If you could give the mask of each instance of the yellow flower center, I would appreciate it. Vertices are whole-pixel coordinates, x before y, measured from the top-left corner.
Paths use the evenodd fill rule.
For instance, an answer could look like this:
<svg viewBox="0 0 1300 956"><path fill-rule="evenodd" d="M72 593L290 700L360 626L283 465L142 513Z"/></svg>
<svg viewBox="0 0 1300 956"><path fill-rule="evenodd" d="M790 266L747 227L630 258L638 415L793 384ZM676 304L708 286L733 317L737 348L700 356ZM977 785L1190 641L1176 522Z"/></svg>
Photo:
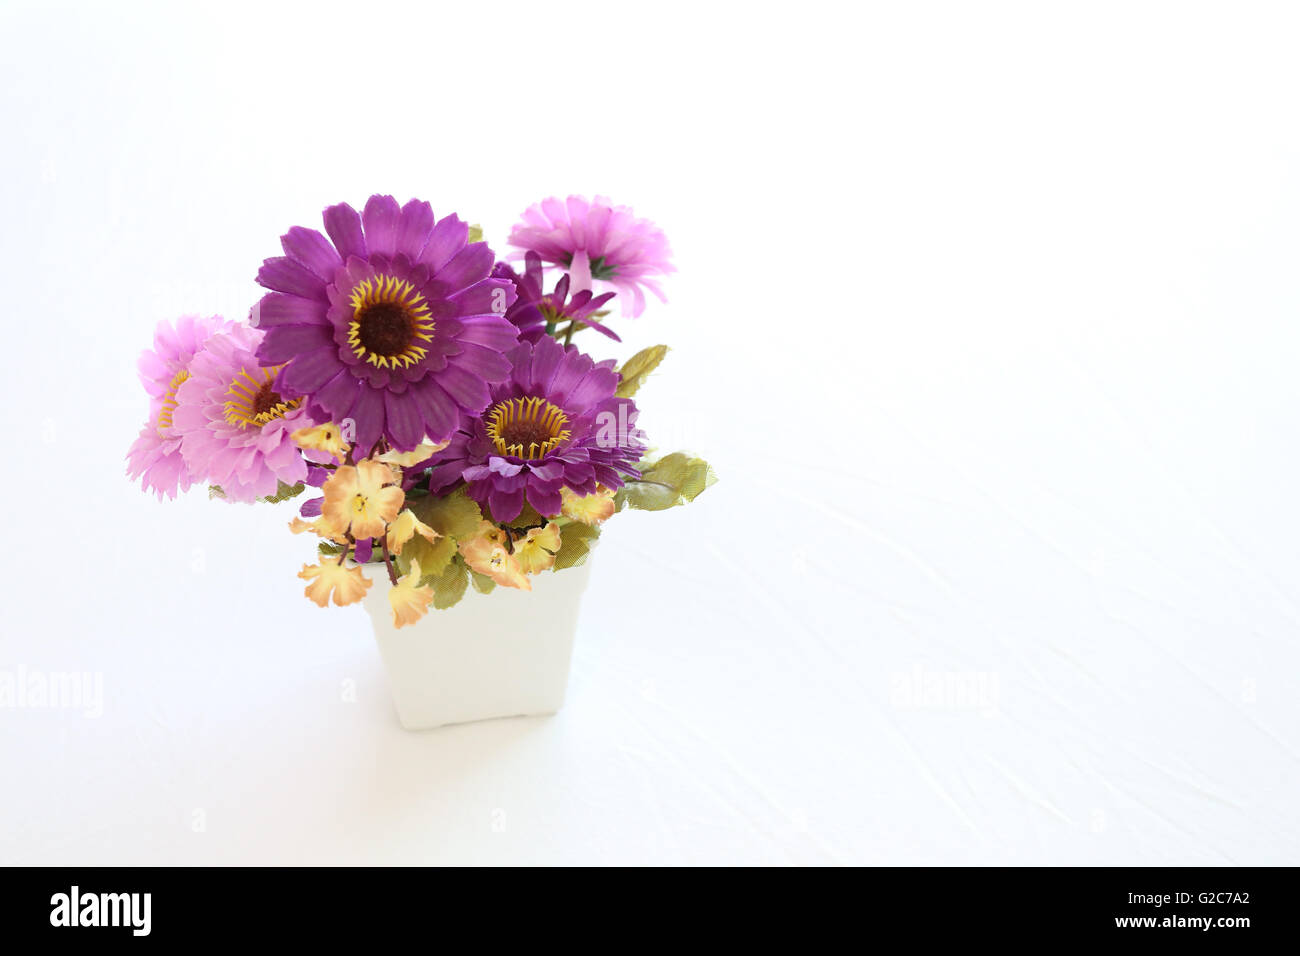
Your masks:
<svg viewBox="0 0 1300 956"><path fill-rule="evenodd" d="M229 424L243 428L259 428L274 420L282 418L288 413L299 406L300 400L283 400L273 388L272 383L280 367L256 369L253 373L243 368L230 384L224 405L225 418Z"/></svg>
<svg viewBox="0 0 1300 956"><path fill-rule="evenodd" d="M354 515L364 515L366 511L366 506L368 500L366 496L359 494L353 496L352 505L352 511Z"/></svg>
<svg viewBox="0 0 1300 956"><path fill-rule="evenodd" d="M491 408L486 417L486 431L499 453L526 459L537 459L549 454L570 437L567 416L560 408L540 397L521 397L502 401Z"/></svg>
<svg viewBox="0 0 1300 956"><path fill-rule="evenodd" d="M180 385L190 377L190 372L183 370L175 374L164 394L157 420L156 428L161 436L164 429L171 429L173 422L173 415L177 406L176 393Z"/></svg>
<svg viewBox="0 0 1300 956"><path fill-rule="evenodd" d="M364 279L351 290L350 303L353 313L348 332L348 343L357 357L380 368L408 367L424 358L428 350L420 343L432 341L434 326L427 300L409 281L386 275Z"/></svg>

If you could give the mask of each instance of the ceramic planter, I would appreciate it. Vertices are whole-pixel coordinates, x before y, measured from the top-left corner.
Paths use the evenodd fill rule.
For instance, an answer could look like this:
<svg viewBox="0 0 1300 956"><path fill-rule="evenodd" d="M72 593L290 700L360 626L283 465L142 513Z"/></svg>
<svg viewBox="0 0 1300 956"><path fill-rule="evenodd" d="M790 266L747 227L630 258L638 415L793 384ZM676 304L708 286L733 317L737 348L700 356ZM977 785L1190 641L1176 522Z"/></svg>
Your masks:
<svg viewBox="0 0 1300 956"><path fill-rule="evenodd" d="M447 610L431 610L417 624L395 629L387 594L391 586L383 573L370 574L374 583L362 602L371 620L401 725L411 731L498 717L553 714L562 706L567 685L571 652L590 571L591 556L583 565L557 572L547 571L531 576L532 592L499 586L486 595L470 587L460 602Z"/></svg>

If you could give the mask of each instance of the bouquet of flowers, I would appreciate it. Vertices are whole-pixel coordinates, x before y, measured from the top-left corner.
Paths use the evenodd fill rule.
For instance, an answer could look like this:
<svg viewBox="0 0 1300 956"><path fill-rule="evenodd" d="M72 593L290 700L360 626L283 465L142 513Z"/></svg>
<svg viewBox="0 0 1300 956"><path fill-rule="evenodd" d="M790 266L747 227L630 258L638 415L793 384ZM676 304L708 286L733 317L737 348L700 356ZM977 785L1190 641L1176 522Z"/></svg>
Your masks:
<svg viewBox="0 0 1300 956"><path fill-rule="evenodd" d="M660 511L692 500L716 479L707 463L685 453L652 456L637 425L635 393L667 353L666 345L644 349L622 364L592 358L573 341L582 332L620 341L608 320L616 302L626 318L642 315L647 290L666 302L658 280L674 270L666 237L656 225L602 199L548 199L529 208L509 235L510 262L498 260L478 229L454 215L436 218L429 202L374 195L359 213L346 202L323 210L324 231L295 226L280 238L284 255L265 259L256 279L267 290L244 322L192 317L161 324L138 366L150 403L149 418L128 454L128 475L162 498L206 481L211 497L230 502L277 502L307 494L289 529L318 537L316 561L301 568L306 596L320 606L356 604L373 584L368 574L388 575L394 626L402 627L458 602L471 584L484 593L498 586L530 590L530 576L582 564L606 520L625 507Z"/></svg>

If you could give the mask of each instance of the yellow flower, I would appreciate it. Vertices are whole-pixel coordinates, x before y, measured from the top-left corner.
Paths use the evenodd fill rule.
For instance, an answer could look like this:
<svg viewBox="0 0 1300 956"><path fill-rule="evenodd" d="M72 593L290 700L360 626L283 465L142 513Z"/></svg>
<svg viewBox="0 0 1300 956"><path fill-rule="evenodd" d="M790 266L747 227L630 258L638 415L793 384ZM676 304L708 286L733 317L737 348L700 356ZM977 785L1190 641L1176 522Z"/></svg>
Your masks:
<svg viewBox="0 0 1300 956"><path fill-rule="evenodd" d="M348 532L357 540L384 536L387 525L395 519L405 500L404 490L394 484L397 478L387 465L365 459L356 466L339 466L323 486L324 500L321 512L327 524L341 533Z"/></svg>
<svg viewBox="0 0 1300 956"><path fill-rule="evenodd" d="M500 585L531 591L531 585L526 574L520 567L514 556L506 548L506 533L489 522L484 521L477 536L459 543L460 552L471 569L487 576Z"/></svg>
<svg viewBox="0 0 1300 956"><path fill-rule="evenodd" d="M615 512L614 491L599 484L594 495L578 496L566 487L561 490L562 500L562 515L591 526L599 525Z"/></svg>
<svg viewBox="0 0 1300 956"><path fill-rule="evenodd" d="M555 553L560 549L561 539L559 527L556 523L552 522L543 527L530 529L524 537L514 542L514 557L524 573L533 574L551 568L555 562Z"/></svg>
<svg viewBox="0 0 1300 956"><path fill-rule="evenodd" d="M404 576L390 589L388 597L393 613L393 624L397 628L416 623L426 614L434 596L434 589L429 586L418 586L422 574L418 561L412 560L409 573Z"/></svg>
<svg viewBox="0 0 1300 956"><path fill-rule="evenodd" d="M449 440L438 443L429 442L426 438L414 450L407 452L388 451L375 457L374 460L403 468L411 467L424 461L448 446Z"/></svg>
<svg viewBox="0 0 1300 956"><path fill-rule="evenodd" d="M341 463L345 458L350 446L343 441L340 427L332 422L307 428L299 429L291 433L290 438L302 449L324 451Z"/></svg>
<svg viewBox="0 0 1300 956"><path fill-rule="evenodd" d="M411 510L405 508L390 525L387 537L387 545L390 552L395 555L400 555L405 544L417 533L432 543L439 537L438 533L432 528L420 521Z"/></svg>
<svg viewBox="0 0 1300 956"><path fill-rule="evenodd" d="M310 522L296 516L289 523L288 527L293 534L300 534L304 532L310 532L322 537L331 539L343 544L347 540L336 528L331 525L322 517Z"/></svg>
<svg viewBox="0 0 1300 956"><path fill-rule="evenodd" d="M362 572L359 566L345 567L333 562L319 565L305 565L297 577L310 582L304 591L305 595L322 608L328 605L332 592L334 603L339 606L346 606L361 600L372 583Z"/></svg>

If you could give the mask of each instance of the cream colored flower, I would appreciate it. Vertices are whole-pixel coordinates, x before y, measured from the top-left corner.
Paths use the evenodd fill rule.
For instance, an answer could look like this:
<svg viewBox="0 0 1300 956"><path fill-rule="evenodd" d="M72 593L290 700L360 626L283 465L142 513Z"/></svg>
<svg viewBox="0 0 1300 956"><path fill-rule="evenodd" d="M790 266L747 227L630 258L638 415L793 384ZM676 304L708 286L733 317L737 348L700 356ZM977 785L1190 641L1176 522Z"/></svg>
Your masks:
<svg viewBox="0 0 1300 956"><path fill-rule="evenodd" d="M398 478L387 465L370 460L364 460L355 466L340 466L323 486L324 501L322 507L322 515L329 526L341 532L349 533L358 540L383 536L387 527L397 516L405 500L404 490L394 484Z"/></svg>
<svg viewBox="0 0 1300 956"><path fill-rule="evenodd" d="M308 450L317 450L327 452L339 462L344 461L350 446L343 439L340 427L332 422L307 428L299 429L291 433L290 437L299 447Z"/></svg>
<svg viewBox="0 0 1300 956"><path fill-rule="evenodd" d="M396 629L415 623L425 616L434 596L434 589L429 586L418 586L422 574L418 561L412 560L408 574L404 576L390 589L388 597L393 613L393 622Z"/></svg>
<svg viewBox="0 0 1300 956"><path fill-rule="evenodd" d="M360 601L372 583L362 572L359 566L345 567L337 563L330 562L317 565L305 565L297 577L310 582L303 593L322 608L328 605L332 593L334 603L339 606L346 606Z"/></svg>
<svg viewBox="0 0 1300 956"><path fill-rule="evenodd" d="M599 484L595 493L585 496L578 496L566 487L561 490L562 500L561 513L565 516L590 526L597 526L614 514L615 510L614 491Z"/></svg>
<svg viewBox="0 0 1300 956"><path fill-rule="evenodd" d="M551 568L555 562L555 554L560 549L561 537L559 526L552 521L544 527L530 529L525 536L515 541L513 555L520 567L525 573L534 574Z"/></svg>
<svg viewBox="0 0 1300 956"><path fill-rule="evenodd" d="M415 534L419 534L432 544L439 536L438 532L424 523L409 509L404 509L390 525L387 536L387 545L390 552L395 555L400 555L404 546Z"/></svg>
<svg viewBox="0 0 1300 956"><path fill-rule="evenodd" d="M426 439L411 451L406 452L388 451L375 457L373 460L403 468L407 468L422 462L448 446L449 439L438 443L432 443Z"/></svg>
<svg viewBox="0 0 1300 956"><path fill-rule="evenodd" d="M478 536L458 543L460 552L471 569L487 576L499 585L531 591L531 585L526 574L506 546L506 532L485 520Z"/></svg>
<svg viewBox="0 0 1300 956"><path fill-rule="evenodd" d="M324 538L328 538L342 544L347 542L345 536L327 521L324 517L320 517L313 521L307 521L300 517L296 516L288 524L290 531L294 534L309 532Z"/></svg>

